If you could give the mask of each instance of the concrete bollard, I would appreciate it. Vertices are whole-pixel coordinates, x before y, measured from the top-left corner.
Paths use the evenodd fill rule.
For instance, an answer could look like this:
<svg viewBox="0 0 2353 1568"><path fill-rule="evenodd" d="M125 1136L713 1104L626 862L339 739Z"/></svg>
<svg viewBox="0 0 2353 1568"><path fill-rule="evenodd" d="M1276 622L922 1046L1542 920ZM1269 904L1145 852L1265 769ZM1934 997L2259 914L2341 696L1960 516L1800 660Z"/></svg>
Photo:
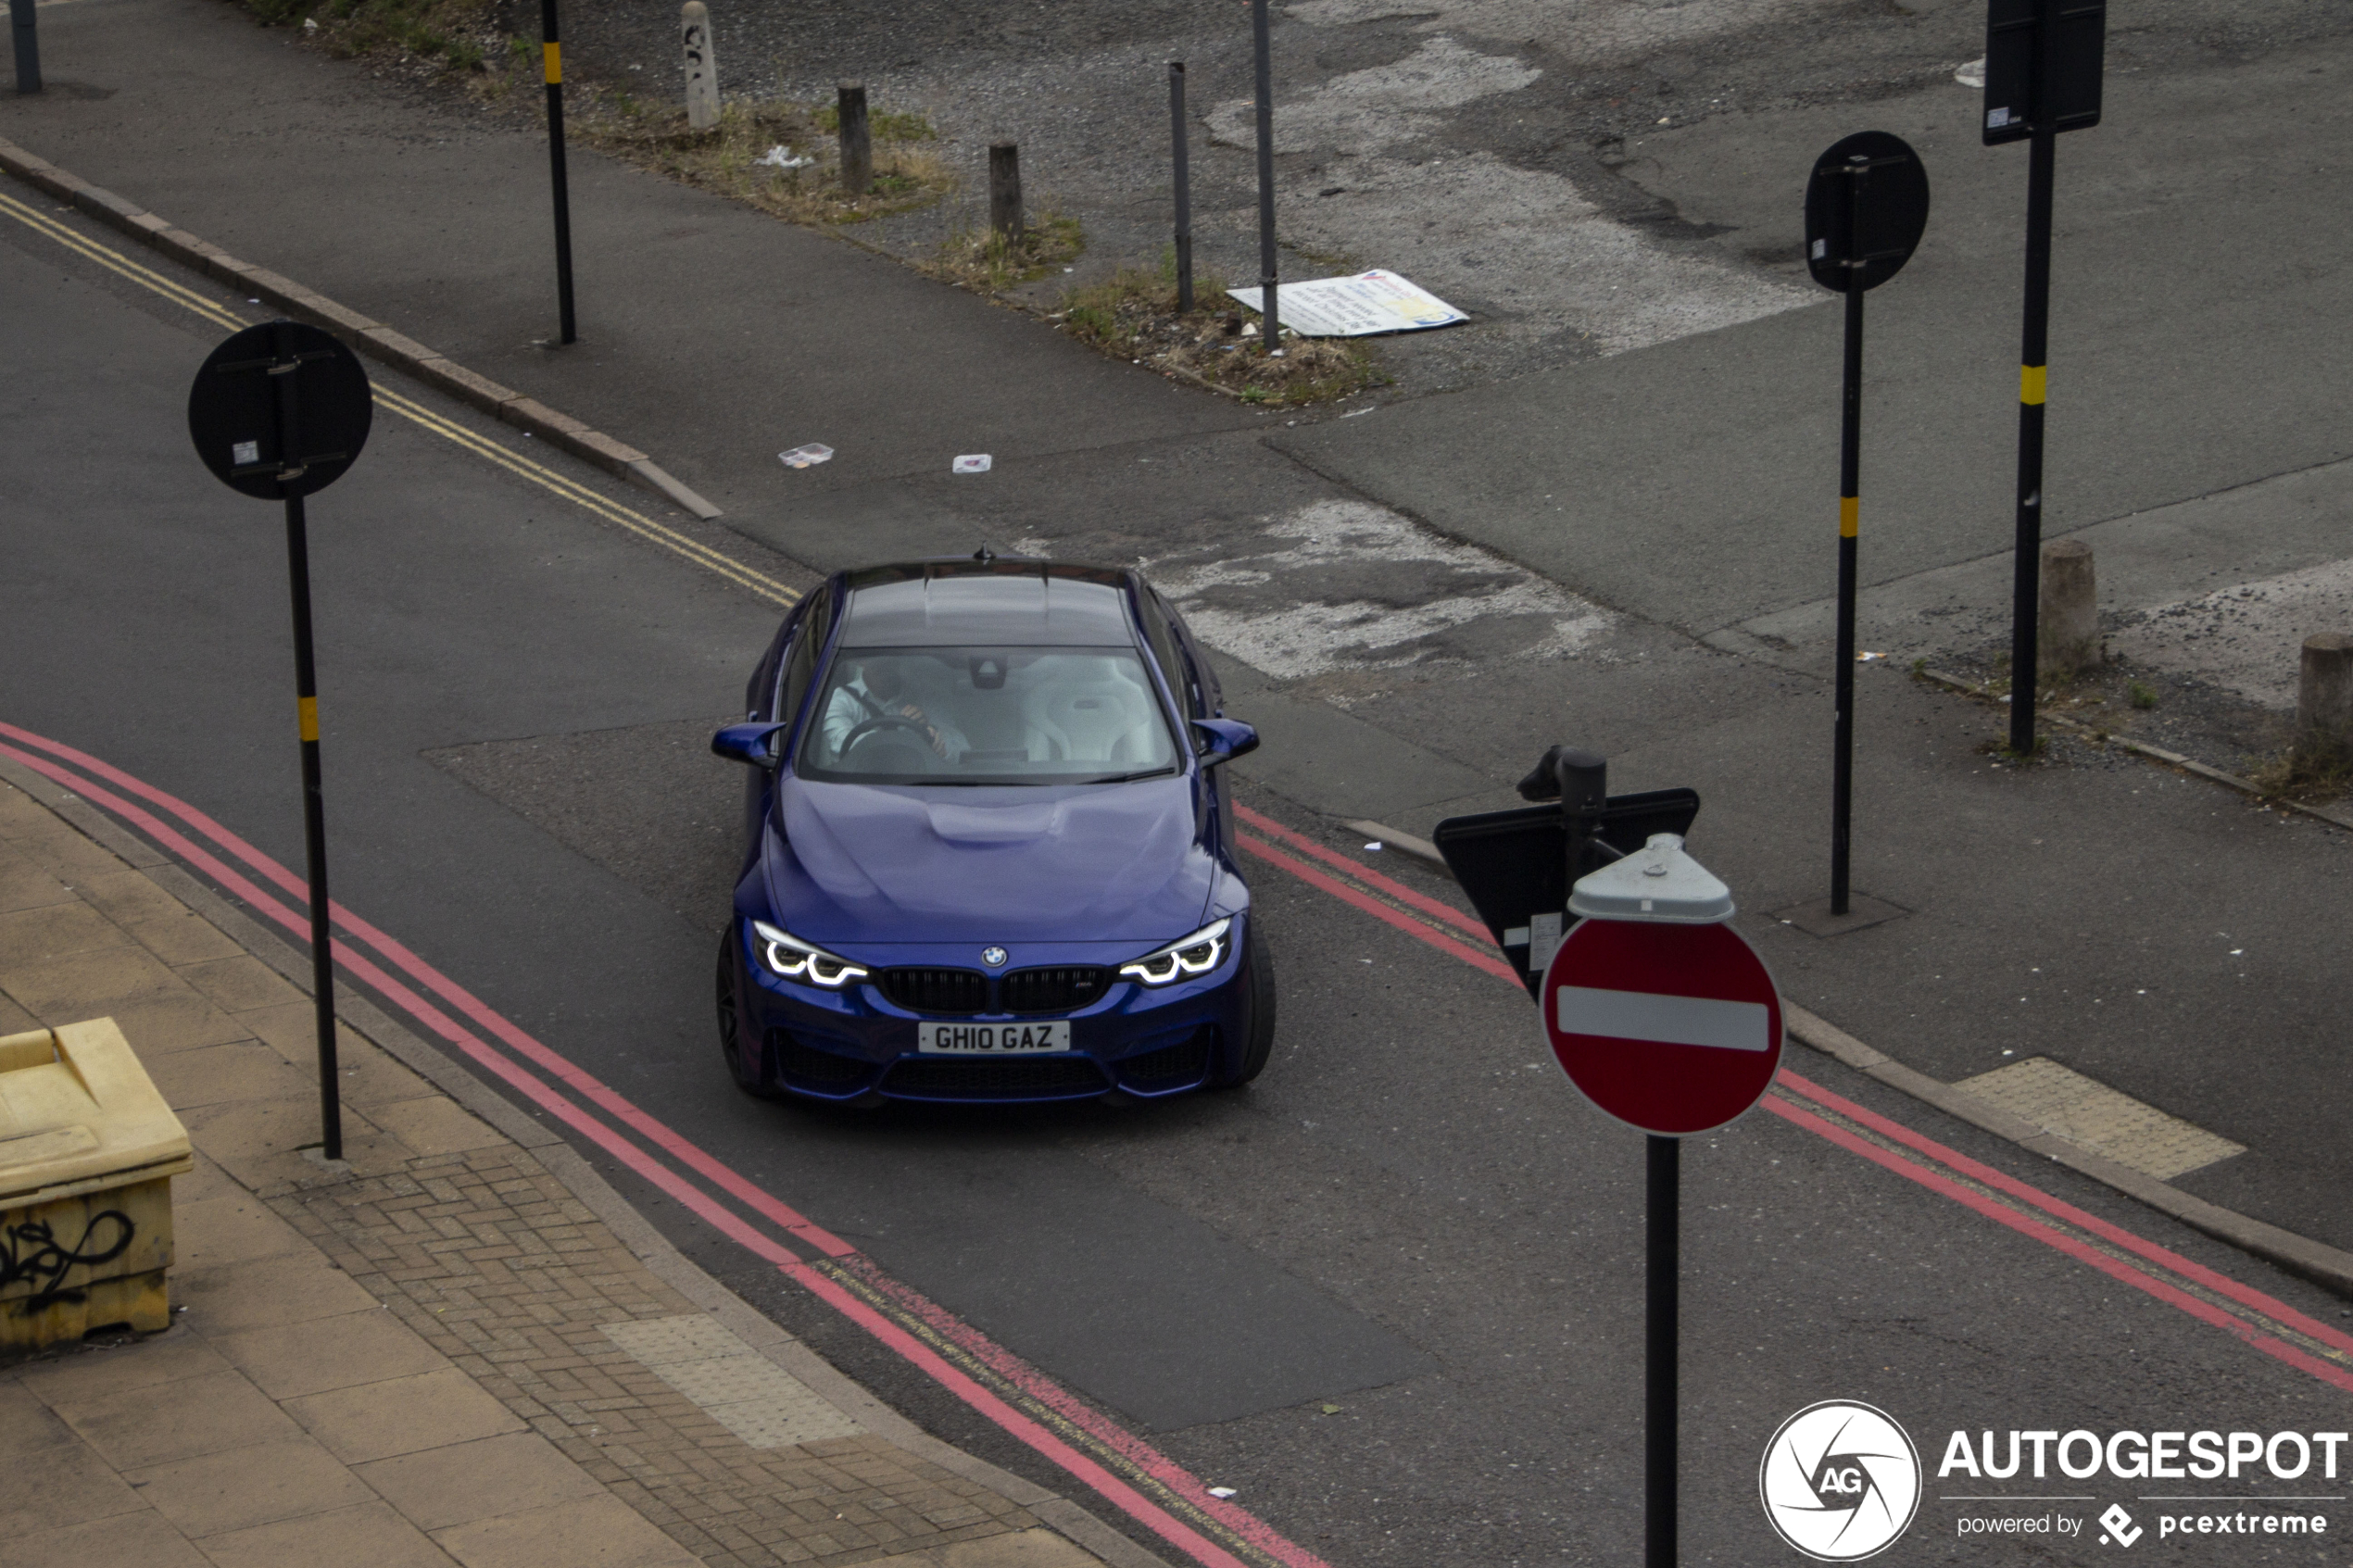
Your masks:
<svg viewBox="0 0 2353 1568"><path fill-rule="evenodd" d="M2037 661L2040 674L2046 679L2061 679L2080 674L2101 662L2094 556L2091 546L2077 539L2060 539L2043 544L2041 554Z"/></svg>
<svg viewBox="0 0 2353 1568"><path fill-rule="evenodd" d="M1017 243L1024 234L1023 199L1017 149L1013 142L992 143L989 151L989 198L991 228L1009 244Z"/></svg>
<svg viewBox="0 0 2353 1568"><path fill-rule="evenodd" d="M687 0L682 9L682 32L686 107L689 127L697 131L711 130L720 124L721 102L707 6L702 0Z"/></svg>
<svg viewBox="0 0 2353 1568"><path fill-rule="evenodd" d="M2296 715L2296 750L2299 757L2322 763L2353 759L2353 634L2323 633L2307 637L2302 646Z"/></svg>
<svg viewBox="0 0 2353 1568"><path fill-rule="evenodd" d="M866 194L872 182L872 150L866 92L862 82L840 82L837 89L837 124L841 158L840 181L844 193L854 196Z"/></svg>

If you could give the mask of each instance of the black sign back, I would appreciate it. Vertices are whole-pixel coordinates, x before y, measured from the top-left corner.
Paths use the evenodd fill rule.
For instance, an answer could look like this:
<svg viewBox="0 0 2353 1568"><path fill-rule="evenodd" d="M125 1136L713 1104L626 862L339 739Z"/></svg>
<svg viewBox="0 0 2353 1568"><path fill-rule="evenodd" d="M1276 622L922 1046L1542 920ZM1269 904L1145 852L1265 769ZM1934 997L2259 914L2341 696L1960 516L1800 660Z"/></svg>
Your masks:
<svg viewBox="0 0 2353 1568"><path fill-rule="evenodd" d="M2047 119L2056 132L2096 126L2101 113L2106 0L1989 0L1982 142L1989 145L2029 138L2036 125Z"/></svg>
<svg viewBox="0 0 2353 1568"><path fill-rule="evenodd" d="M372 395L365 371L349 348L319 328L282 320L245 328L220 345L205 361L191 389L188 409L190 433L201 460L222 482L257 499L283 499L309 495L339 479L363 448L372 422Z"/></svg>
<svg viewBox="0 0 2353 1568"><path fill-rule="evenodd" d="M1569 891L1567 874L1567 827L1558 806L1539 806L1447 819L1431 834L1450 870L1532 994L1541 978L1528 972L1529 943L1525 934L1532 915L1563 912ZM1687 834L1700 808L1699 795L1688 788L1679 788L1610 797L1598 815L1601 837L1622 854L1634 854L1656 833ZM1518 940L1506 942L1506 932L1520 931Z"/></svg>
<svg viewBox="0 0 2353 1568"><path fill-rule="evenodd" d="M1913 149L1900 138L1883 132L1861 132L1840 140L1818 158L1805 195L1805 228L1806 261L1816 282L1842 294L1853 283L1863 290L1874 288L1899 271L1919 244L1929 211L1930 191L1924 166Z"/></svg>

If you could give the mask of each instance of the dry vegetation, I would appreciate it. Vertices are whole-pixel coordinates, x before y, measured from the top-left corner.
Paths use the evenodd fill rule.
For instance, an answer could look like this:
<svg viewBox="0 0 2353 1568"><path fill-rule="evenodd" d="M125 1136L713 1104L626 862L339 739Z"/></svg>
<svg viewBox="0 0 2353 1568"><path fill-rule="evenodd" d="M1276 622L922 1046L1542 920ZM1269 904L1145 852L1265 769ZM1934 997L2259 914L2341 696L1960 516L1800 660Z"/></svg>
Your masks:
<svg viewBox="0 0 2353 1568"><path fill-rule="evenodd" d="M1352 340L1302 339L1287 335L1279 352L1270 354L1255 333L1255 318L1224 295L1225 281L1208 273L1195 277L1195 310L1179 312L1173 256L1164 255L1159 269L1123 268L1107 282L1068 293L1056 318L1071 333L1112 355L1216 388L1252 404L1288 407L1331 400L1390 382L1368 346Z"/></svg>
<svg viewBox="0 0 2353 1568"><path fill-rule="evenodd" d="M589 90L585 103L566 121L582 142L655 172L721 194L793 221L826 225L851 223L930 204L953 188L955 182L944 160L924 144L935 139L933 128L921 115L886 112L870 116L874 174L867 193L854 196L841 189L835 109L780 101L725 103L718 125L703 132L689 128L684 107L649 107L628 94Z"/></svg>

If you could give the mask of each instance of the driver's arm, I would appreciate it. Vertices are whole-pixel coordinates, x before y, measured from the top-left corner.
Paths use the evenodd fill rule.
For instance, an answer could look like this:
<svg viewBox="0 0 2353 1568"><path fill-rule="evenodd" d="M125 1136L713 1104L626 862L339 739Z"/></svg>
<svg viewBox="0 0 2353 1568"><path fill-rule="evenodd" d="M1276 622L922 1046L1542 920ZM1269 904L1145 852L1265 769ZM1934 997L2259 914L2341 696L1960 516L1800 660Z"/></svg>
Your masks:
<svg viewBox="0 0 2353 1568"><path fill-rule="evenodd" d="M863 705L853 691L846 684L835 688L830 696L823 721L823 733L828 756L837 761L847 738L868 715Z"/></svg>

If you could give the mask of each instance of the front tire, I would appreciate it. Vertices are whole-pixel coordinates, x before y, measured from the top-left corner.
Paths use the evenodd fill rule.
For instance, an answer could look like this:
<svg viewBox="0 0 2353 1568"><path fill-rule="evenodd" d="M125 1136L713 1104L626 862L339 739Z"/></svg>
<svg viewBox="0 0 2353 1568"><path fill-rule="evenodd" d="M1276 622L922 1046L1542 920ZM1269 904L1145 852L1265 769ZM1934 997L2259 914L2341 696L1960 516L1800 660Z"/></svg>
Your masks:
<svg viewBox="0 0 2353 1568"><path fill-rule="evenodd" d="M721 1053L737 1090L760 1099L781 1098L780 1092L764 1079L761 1052L756 1044L748 1044L744 1037L735 972L735 934L732 926L722 937L719 949L716 980L716 1018Z"/></svg>
<svg viewBox="0 0 2353 1568"><path fill-rule="evenodd" d="M1212 1087L1238 1088L1254 1080L1264 1070L1271 1057L1277 1025L1277 991L1271 955L1254 918L1247 925L1245 961L1249 972L1247 1019L1244 1027L1242 1047L1232 1068L1220 1072L1212 1081Z"/></svg>

